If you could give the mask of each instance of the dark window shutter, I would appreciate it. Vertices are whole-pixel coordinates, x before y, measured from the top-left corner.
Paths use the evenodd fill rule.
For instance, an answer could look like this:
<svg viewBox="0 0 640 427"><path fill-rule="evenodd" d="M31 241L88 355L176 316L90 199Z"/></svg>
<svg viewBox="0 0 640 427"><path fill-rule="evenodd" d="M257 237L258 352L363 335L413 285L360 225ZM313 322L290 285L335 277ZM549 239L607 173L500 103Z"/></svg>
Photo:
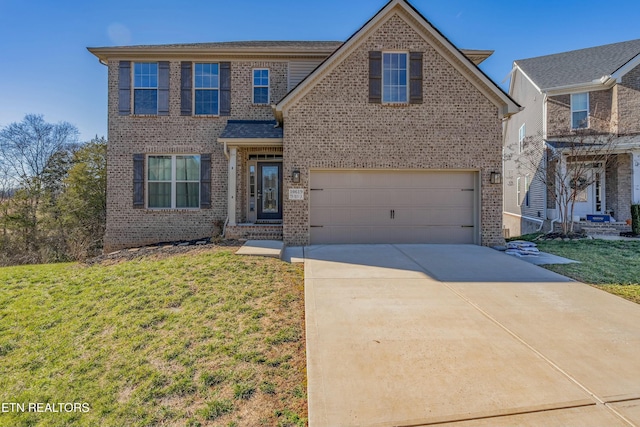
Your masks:
<svg viewBox="0 0 640 427"><path fill-rule="evenodd" d="M160 61L158 64L158 115L169 115L169 61Z"/></svg>
<svg viewBox="0 0 640 427"><path fill-rule="evenodd" d="M119 61L119 79L118 83L119 95L118 107L119 111L119 115L129 115L131 112L131 65L130 61Z"/></svg>
<svg viewBox="0 0 640 427"><path fill-rule="evenodd" d="M369 103L382 103L382 52L378 51L369 51Z"/></svg>
<svg viewBox="0 0 640 427"><path fill-rule="evenodd" d="M231 110L231 83L230 62L221 62L220 67L220 116L230 116Z"/></svg>
<svg viewBox="0 0 640 427"><path fill-rule="evenodd" d="M200 208L205 209L211 208L211 154L201 154L200 161Z"/></svg>
<svg viewBox="0 0 640 427"><path fill-rule="evenodd" d="M192 62L183 61L181 64L181 115L186 116L190 116L192 113Z"/></svg>
<svg viewBox="0 0 640 427"><path fill-rule="evenodd" d="M144 208L144 161L145 157L144 154L133 154L133 208L136 209Z"/></svg>
<svg viewBox="0 0 640 427"><path fill-rule="evenodd" d="M410 104L419 104L423 103L423 52L410 52L410 62L409 66L410 70Z"/></svg>

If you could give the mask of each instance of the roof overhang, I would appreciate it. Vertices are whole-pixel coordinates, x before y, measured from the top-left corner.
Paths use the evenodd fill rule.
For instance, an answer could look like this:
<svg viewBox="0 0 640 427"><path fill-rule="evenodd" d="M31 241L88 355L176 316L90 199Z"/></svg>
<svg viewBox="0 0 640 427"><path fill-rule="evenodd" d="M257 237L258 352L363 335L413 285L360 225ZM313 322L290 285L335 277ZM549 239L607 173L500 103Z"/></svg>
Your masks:
<svg viewBox="0 0 640 427"><path fill-rule="evenodd" d="M552 140L546 140L545 143L553 149L567 155L570 154L594 154L600 148L608 154L621 154L640 151L640 135L621 136L603 135L590 135L588 136L576 136L555 138Z"/></svg>
<svg viewBox="0 0 640 427"><path fill-rule="evenodd" d="M405 0L391 0L372 18L295 88L284 97L274 108L276 117L280 121L288 109L309 92L322 77L333 70L383 23L395 13L400 12L409 17L407 21L423 38L457 70L467 77L474 86L498 107L503 117L508 117L522 110L519 105L482 71L478 68L476 64L434 27L412 6Z"/></svg>
<svg viewBox="0 0 640 427"><path fill-rule="evenodd" d="M462 53L476 65L478 65L491 56L495 52L492 50L482 50L464 49L460 49Z"/></svg>
<svg viewBox="0 0 640 427"><path fill-rule="evenodd" d="M218 60L241 58L267 58L286 59L325 58L335 51L335 48L327 48L305 49L301 47L271 47L267 48L261 47L244 47L212 48L193 46L134 46L130 47L90 47L86 49L97 57L102 63L106 63L109 59L130 60L159 59L186 59L194 60L214 57Z"/></svg>
<svg viewBox="0 0 640 427"><path fill-rule="evenodd" d="M599 79L594 80L590 82L580 83L568 85L554 87L542 89L542 92L550 96L564 95L567 94L596 91L611 89L617 82L616 78L609 76L604 76Z"/></svg>

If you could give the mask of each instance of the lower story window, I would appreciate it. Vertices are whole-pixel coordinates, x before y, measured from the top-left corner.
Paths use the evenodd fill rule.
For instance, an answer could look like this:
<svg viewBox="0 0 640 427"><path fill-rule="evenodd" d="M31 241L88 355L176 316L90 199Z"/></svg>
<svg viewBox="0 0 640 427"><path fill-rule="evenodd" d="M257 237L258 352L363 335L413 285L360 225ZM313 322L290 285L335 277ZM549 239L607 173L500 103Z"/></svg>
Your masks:
<svg viewBox="0 0 640 427"><path fill-rule="evenodd" d="M200 208L200 155L148 155L148 163L147 183L148 189L148 208L163 208L167 209L178 208Z"/></svg>

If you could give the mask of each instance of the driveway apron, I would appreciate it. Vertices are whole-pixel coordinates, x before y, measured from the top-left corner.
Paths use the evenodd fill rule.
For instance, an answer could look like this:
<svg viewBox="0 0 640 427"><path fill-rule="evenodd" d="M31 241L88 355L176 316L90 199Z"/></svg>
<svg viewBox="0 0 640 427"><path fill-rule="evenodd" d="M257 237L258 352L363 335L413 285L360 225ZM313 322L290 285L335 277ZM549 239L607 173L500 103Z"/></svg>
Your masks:
<svg viewBox="0 0 640 427"><path fill-rule="evenodd" d="M305 247L305 286L309 419L309 427L366 426L420 426L425 425L478 426L542 425L549 426L640 426L640 364L637 353L640 348L640 306L488 248L469 245L334 245Z"/></svg>

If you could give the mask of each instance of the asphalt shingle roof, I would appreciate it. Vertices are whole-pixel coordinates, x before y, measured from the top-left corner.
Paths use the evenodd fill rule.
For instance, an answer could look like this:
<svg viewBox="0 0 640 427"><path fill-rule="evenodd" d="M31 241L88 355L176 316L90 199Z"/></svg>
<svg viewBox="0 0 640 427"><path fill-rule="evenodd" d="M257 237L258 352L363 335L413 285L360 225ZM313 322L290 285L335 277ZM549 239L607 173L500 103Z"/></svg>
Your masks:
<svg viewBox="0 0 640 427"><path fill-rule="evenodd" d="M314 50L319 50L323 51L329 49L334 50L341 46L343 42L337 41L230 41L228 42L187 43L177 44L143 45L119 46L112 47L116 49L126 49L171 48L193 48L207 50L211 49L214 50L220 49L225 50L246 49L251 48L268 49L272 48L301 49L313 51Z"/></svg>
<svg viewBox="0 0 640 427"><path fill-rule="evenodd" d="M277 121L262 121L240 120L229 120L225 128L219 137L222 139L250 139L254 138L267 139L279 139L283 138L283 127L276 127Z"/></svg>
<svg viewBox="0 0 640 427"><path fill-rule="evenodd" d="M536 84L542 90L560 86L587 83L612 74L640 53L640 39L555 54L526 59L516 60L515 62Z"/></svg>

